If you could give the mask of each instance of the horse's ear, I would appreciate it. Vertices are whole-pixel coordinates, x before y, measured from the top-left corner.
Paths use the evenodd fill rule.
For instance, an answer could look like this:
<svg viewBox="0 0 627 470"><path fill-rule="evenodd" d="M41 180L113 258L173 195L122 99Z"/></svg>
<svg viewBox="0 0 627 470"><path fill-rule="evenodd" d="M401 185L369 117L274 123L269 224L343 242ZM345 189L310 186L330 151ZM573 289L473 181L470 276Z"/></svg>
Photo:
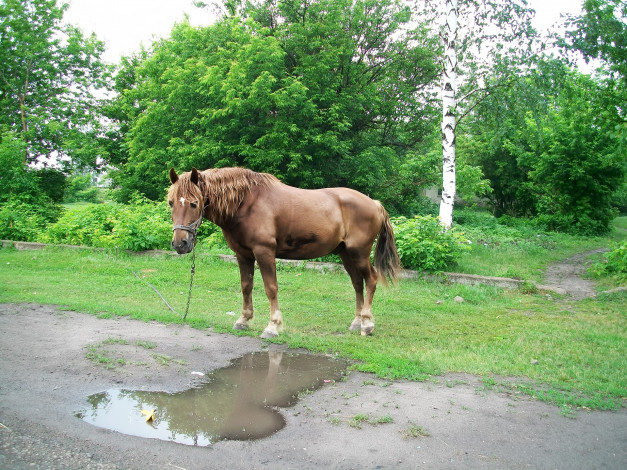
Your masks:
<svg viewBox="0 0 627 470"><path fill-rule="evenodd" d="M170 180L172 184L176 183L178 180L178 176L174 168L172 167L169 172Z"/></svg>
<svg viewBox="0 0 627 470"><path fill-rule="evenodd" d="M194 167L192 167L191 174L190 178L193 184L198 185L199 179L199 175L197 169Z"/></svg>

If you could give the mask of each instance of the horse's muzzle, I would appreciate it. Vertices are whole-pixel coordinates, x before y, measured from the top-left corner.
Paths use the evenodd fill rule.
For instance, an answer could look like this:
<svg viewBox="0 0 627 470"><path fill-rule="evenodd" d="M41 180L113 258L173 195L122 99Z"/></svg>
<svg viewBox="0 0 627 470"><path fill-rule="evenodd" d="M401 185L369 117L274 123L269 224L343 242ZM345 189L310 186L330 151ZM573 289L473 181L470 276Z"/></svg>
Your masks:
<svg viewBox="0 0 627 470"><path fill-rule="evenodd" d="M179 254L185 254L191 252L194 246L194 237L185 237L180 239L173 239L172 244L172 248Z"/></svg>
<svg viewBox="0 0 627 470"><path fill-rule="evenodd" d="M190 252L193 250L196 240L196 235L198 227L201 225L203 218L202 212L200 216L196 221L189 225L182 225L178 224L174 225L173 230L174 234L172 242L172 248L177 251L178 254L185 254ZM182 231L187 232L181 235Z"/></svg>

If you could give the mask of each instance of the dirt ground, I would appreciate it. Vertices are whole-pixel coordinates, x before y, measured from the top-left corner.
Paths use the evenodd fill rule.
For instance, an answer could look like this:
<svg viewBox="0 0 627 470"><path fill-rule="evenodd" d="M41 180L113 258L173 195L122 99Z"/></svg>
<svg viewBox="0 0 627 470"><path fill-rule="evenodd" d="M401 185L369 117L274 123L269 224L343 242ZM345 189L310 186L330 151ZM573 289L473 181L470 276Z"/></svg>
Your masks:
<svg viewBox="0 0 627 470"><path fill-rule="evenodd" d="M318 391L303 395L295 406L280 409L287 426L269 437L252 441L220 441L203 448L158 440L134 437L95 427L74 416L90 395L113 387L174 392L192 387L199 378L191 372L216 370L246 353L276 348L257 339L191 329L187 326L140 322L124 318L106 319L36 304L0 304L0 468L7 469L319 469L448 469L489 468L578 469L627 469L627 411L609 412L577 411L575 416L564 416L559 408L524 397L484 390L478 378L464 374L439 377L437 382L387 382L359 372L350 372L346 380L324 384ZM128 344L110 345L124 356L125 362L109 369L87 357L88 345L98 345L110 338L125 338ZM355 428L354 418L359 415L387 421L375 424L365 422ZM149 354L137 343L146 340L156 344ZM173 360L165 364L150 358L165 354Z"/></svg>

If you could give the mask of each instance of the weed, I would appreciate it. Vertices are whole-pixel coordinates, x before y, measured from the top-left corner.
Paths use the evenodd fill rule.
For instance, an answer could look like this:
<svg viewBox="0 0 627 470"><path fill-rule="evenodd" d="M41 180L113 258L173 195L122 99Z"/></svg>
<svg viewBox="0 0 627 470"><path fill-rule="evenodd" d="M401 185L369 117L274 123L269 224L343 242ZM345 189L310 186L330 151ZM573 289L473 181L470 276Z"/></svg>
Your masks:
<svg viewBox="0 0 627 470"><path fill-rule="evenodd" d="M423 427L413 424L411 424L409 428L401 430L401 434L404 439L417 438L424 437L428 437L431 435Z"/></svg>
<svg viewBox="0 0 627 470"><path fill-rule="evenodd" d="M394 420L390 414L388 414L378 418L371 422L371 424L383 424L392 423L395 421Z"/></svg>
<svg viewBox="0 0 627 470"><path fill-rule="evenodd" d="M115 365L122 366L126 364L126 360L122 357L112 357L110 353L105 346L112 344L121 344L116 341L112 343L108 339L96 345L90 344L86 346L87 351L86 358L97 364L105 366L108 369L113 369L117 366Z"/></svg>
<svg viewBox="0 0 627 470"><path fill-rule="evenodd" d="M172 359L171 357L163 354L157 354L155 353L151 355L156 362L160 365L165 366L169 366Z"/></svg>
<svg viewBox="0 0 627 470"><path fill-rule="evenodd" d="M128 340L127 340L123 338L114 338L110 337L108 338L101 343L104 345L115 345L113 344L127 345L129 344Z"/></svg>
<svg viewBox="0 0 627 470"><path fill-rule="evenodd" d="M359 429L361 429L363 424L367 423L373 426L381 424L386 424L395 422L390 414L385 415L378 418L372 418L367 414L357 414L350 419L348 424L352 427Z"/></svg>
<svg viewBox="0 0 627 470"><path fill-rule="evenodd" d="M357 414L349 421L349 425L354 428L361 429L362 428L362 424L368 422L370 418L368 414Z"/></svg>
<svg viewBox="0 0 627 470"><path fill-rule="evenodd" d="M341 418L336 416L331 416L327 418L329 422L334 425L340 425L341 423Z"/></svg>
<svg viewBox="0 0 627 470"><path fill-rule="evenodd" d="M574 409L570 406L565 404L560 407L560 415L566 418L572 419L576 419L576 413Z"/></svg>
<svg viewBox="0 0 627 470"><path fill-rule="evenodd" d="M153 349L157 347L156 343L149 341L137 341L136 344L139 347L141 347L145 349Z"/></svg>

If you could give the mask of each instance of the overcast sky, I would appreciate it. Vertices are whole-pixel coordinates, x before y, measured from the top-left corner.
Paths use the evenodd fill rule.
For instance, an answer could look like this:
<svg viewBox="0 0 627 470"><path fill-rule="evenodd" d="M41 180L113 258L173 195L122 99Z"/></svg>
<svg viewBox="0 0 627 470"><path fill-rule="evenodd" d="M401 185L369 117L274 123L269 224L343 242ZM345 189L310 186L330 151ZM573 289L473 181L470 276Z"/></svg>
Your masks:
<svg viewBox="0 0 627 470"><path fill-rule="evenodd" d="M201 9L194 6L192 0L65 0L71 5L64 17L65 22L78 26L87 34L95 32L99 39L105 41L107 49L103 58L108 62L117 63L122 56L127 56L139 50L141 42L148 48L154 39L168 37L174 23L182 21L187 13L193 26L210 25L214 20L214 14L208 9ZM535 27L542 32L560 22L560 13L580 13L583 0L528 0L531 7L536 10Z"/></svg>

